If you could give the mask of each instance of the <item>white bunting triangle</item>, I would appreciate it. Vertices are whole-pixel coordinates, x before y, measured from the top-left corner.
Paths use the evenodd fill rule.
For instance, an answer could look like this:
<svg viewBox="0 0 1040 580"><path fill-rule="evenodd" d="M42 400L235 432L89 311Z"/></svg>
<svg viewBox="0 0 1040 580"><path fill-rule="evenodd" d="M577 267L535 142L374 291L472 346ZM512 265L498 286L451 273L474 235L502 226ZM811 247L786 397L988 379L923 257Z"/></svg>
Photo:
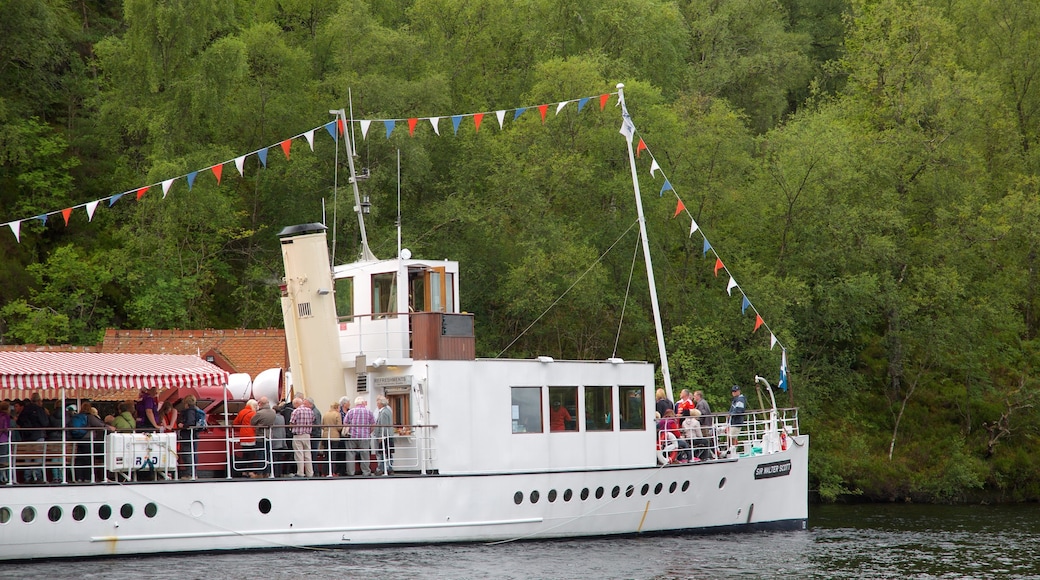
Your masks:
<svg viewBox="0 0 1040 580"><path fill-rule="evenodd" d="M695 220L691 220L691 225L690 234L691 238L693 234L699 227Z"/></svg>
<svg viewBox="0 0 1040 580"><path fill-rule="evenodd" d="M20 242L20 227L21 221L16 221L12 222L9 222L8 225L16 237L16 241Z"/></svg>
<svg viewBox="0 0 1040 580"><path fill-rule="evenodd" d="M162 182L163 198L165 199L172 184L175 179L169 179ZM95 203L96 206L96 202Z"/></svg>
<svg viewBox="0 0 1040 580"><path fill-rule="evenodd" d="M235 158L234 163L240 174L240 176L244 176L244 163L245 155Z"/></svg>
<svg viewBox="0 0 1040 580"><path fill-rule="evenodd" d="M559 103L557 108L556 111L557 116L560 112L570 101L564 101Z"/></svg>
<svg viewBox="0 0 1040 580"><path fill-rule="evenodd" d="M362 131L363 139L367 138L367 132L371 124L371 120L361 120L360 123Z"/></svg>
<svg viewBox="0 0 1040 580"><path fill-rule="evenodd" d="M777 341L775 335L772 333L770 333L770 350L772 350L776 344Z"/></svg>
<svg viewBox="0 0 1040 580"><path fill-rule="evenodd" d="M439 136L439 121L442 117L430 117L429 120L435 133L435 134Z"/></svg>
<svg viewBox="0 0 1040 580"><path fill-rule="evenodd" d="M88 222L91 221L95 211L100 201L101 200L95 200L85 204L86 210L88 214Z"/></svg>
<svg viewBox="0 0 1040 580"><path fill-rule="evenodd" d="M309 144L312 153L314 149L314 129L306 132L304 135L306 139Z"/></svg>
<svg viewBox="0 0 1040 580"><path fill-rule="evenodd" d="M656 159L652 159L652 161L650 169L650 173L652 177L655 177L655 172L661 169Z"/></svg>
<svg viewBox="0 0 1040 580"><path fill-rule="evenodd" d="M504 110L500 110L496 111L496 116L498 120L501 129L503 128L506 111Z"/></svg>
<svg viewBox="0 0 1040 580"><path fill-rule="evenodd" d="M733 288L737 286L735 279L731 276L728 283L727 288L727 292L731 297L732 293L731 292Z"/></svg>

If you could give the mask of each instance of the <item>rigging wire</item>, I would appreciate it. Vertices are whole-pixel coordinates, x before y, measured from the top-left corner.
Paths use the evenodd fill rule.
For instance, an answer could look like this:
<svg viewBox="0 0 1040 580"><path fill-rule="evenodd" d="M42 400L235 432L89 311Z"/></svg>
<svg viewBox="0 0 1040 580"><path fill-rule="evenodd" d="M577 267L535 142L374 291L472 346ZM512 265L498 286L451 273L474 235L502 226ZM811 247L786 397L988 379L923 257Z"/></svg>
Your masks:
<svg viewBox="0 0 1040 580"><path fill-rule="evenodd" d="M619 319L619 323L612 354L612 358L615 358L617 354L617 350L625 312L627 308L627 304L630 294L631 285L638 253L640 240L637 238L633 253L629 277L622 309Z"/></svg>
<svg viewBox="0 0 1040 580"><path fill-rule="evenodd" d="M568 289L564 292L518 335L500 352L493 358L499 358L521 338L566 296L591 270L605 258L628 232L639 222L636 220L575 280Z"/></svg>

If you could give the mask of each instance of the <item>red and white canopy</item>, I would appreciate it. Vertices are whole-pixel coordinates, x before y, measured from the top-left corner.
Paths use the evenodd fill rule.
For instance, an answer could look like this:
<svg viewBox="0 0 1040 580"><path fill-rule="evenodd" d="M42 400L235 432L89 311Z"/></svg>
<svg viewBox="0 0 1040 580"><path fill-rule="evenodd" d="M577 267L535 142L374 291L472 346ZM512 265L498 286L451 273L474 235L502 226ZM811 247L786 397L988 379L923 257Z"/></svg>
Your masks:
<svg viewBox="0 0 1040 580"><path fill-rule="evenodd" d="M0 399L23 398L38 390L45 399L103 397L113 391L133 391L154 387L162 390L185 387L220 386L227 384L228 372L195 356L181 355L65 352L0 352Z"/></svg>

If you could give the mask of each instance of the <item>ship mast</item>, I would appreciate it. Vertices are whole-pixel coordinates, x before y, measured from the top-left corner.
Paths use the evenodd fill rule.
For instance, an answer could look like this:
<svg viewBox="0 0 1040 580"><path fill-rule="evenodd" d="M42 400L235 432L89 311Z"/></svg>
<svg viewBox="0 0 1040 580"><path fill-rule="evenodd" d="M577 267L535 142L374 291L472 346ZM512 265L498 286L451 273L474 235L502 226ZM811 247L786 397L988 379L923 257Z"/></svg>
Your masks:
<svg viewBox="0 0 1040 580"><path fill-rule="evenodd" d="M620 132L626 138L634 191L640 235L646 269L657 340L661 362L661 366L664 388L669 397L673 396L669 369L656 286L649 247L641 196L632 142L635 134L635 127L632 122L626 106L623 92L624 84L617 84L619 101L622 111L623 122Z"/></svg>
<svg viewBox="0 0 1040 580"><path fill-rule="evenodd" d="M363 206L357 183L359 179L355 171L354 160L354 152L352 146L350 135L344 135L344 142L347 154L348 164L350 175L349 180L352 186L355 202L354 210L358 219L361 238L361 250L360 261L376 261L377 259L370 249L368 242L364 219L364 215L367 203ZM352 129L352 123L347 119L345 110L341 109L334 111L330 111L330 113L337 115L346 129Z"/></svg>

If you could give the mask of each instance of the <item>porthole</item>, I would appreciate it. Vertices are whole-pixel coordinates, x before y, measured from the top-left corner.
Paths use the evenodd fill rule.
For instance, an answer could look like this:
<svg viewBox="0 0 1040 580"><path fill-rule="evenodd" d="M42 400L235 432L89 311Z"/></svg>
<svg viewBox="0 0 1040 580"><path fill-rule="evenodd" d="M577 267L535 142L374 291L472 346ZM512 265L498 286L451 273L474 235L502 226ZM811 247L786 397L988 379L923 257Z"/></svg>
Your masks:
<svg viewBox="0 0 1040 580"><path fill-rule="evenodd" d="M551 489L549 493L548 494L548 501L551 503L556 501L557 497L557 492L555 489Z"/></svg>
<svg viewBox="0 0 1040 580"><path fill-rule="evenodd" d="M271 502L268 498L264 498L259 501L258 507L259 511L263 514L269 514L272 508Z"/></svg>
<svg viewBox="0 0 1040 580"><path fill-rule="evenodd" d="M112 514L112 508L106 504L99 507L98 514L100 519L105 520L109 520Z"/></svg>
<svg viewBox="0 0 1040 580"><path fill-rule="evenodd" d="M641 489L641 495L645 496L648 494L649 490L649 486L648 484L644 484Z"/></svg>
<svg viewBox="0 0 1040 580"><path fill-rule="evenodd" d="M572 491L573 490L567 489L564 493L563 498L565 502L569 502L573 496Z"/></svg>
<svg viewBox="0 0 1040 580"><path fill-rule="evenodd" d="M625 492L626 497L631 497L634 493L635 489L633 485L628 485Z"/></svg>
<svg viewBox="0 0 1040 580"><path fill-rule="evenodd" d="M617 498L620 494L620 487L618 486L614 486L611 493L612 498Z"/></svg>
<svg viewBox="0 0 1040 580"><path fill-rule="evenodd" d="M595 493L596 499L600 499L603 497L604 493L604 488L602 487L598 487Z"/></svg>
<svg viewBox="0 0 1040 580"><path fill-rule="evenodd" d="M82 521L86 516L86 507L82 505L78 505L73 508L72 516L75 521Z"/></svg>
<svg viewBox="0 0 1040 580"><path fill-rule="evenodd" d="M726 483L726 479L724 476L720 481L718 485L718 488L722 490Z"/></svg>
<svg viewBox="0 0 1040 580"><path fill-rule="evenodd" d="M0 524L6 524L11 520L12 512L9 507L0 507Z"/></svg>
<svg viewBox="0 0 1040 580"><path fill-rule="evenodd" d="M35 508L29 506L25 506L21 513L21 518L24 523L29 523L35 520L36 514Z"/></svg>
<svg viewBox="0 0 1040 580"><path fill-rule="evenodd" d="M588 499L589 495L589 489L584 487L581 493L581 500L584 501Z"/></svg>
<svg viewBox="0 0 1040 580"><path fill-rule="evenodd" d="M523 497L524 499L523 493L519 491L517 491L514 495L514 503L518 505L520 505L523 501Z"/></svg>
<svg viewBox="0 0 1040 580"><path fill-rule="evenodd" d="M535 504L539 502L540 496L539 491L535 490L530 493L530 500L532 504Z"/></svg>
<svg viewBox="0 0 1040 580"><path fill-rule="evenodd" d="M663 489L663 484L661 483L657 483L654 489L655 496L661 493Z"/></svg>
<svg viewBox="0 0 1040 580"><path fill-rule="evenodd" d="M48 519L53 522L56 522L60 520L62 516L62 509L58 506L52 506L48 511Z"/></svg>
<svg viewBox="0 0 1040 580"><path fill-rule="evenodd" d="M120 514L123 519L128 519L132 517L134 511L132 505L127 503L122 505L120 510Z"/></svg>
<svg viewBox="0 0 1040 580"><path fill-rule="evenodd" d="M157 513L157 506L154 502L149 502L145 507L145 513L146 517L151 518L155 517ZM269 501L268 504L268 512L270 508ZM261 504L265 501L269 500L262 500ZM267 513L266 511L263 513Z"/></svg>
<svg viewBox="0 0 1040 580"><path fill-rule="evenodd" d="M675 493L675 492L677 488L678 487L677 482L672 482L669 487L669 493Z"/></svg>
<svg viewBox="0 0 1040 580"><path fill-rule="evenodd" d="M686 481L685 480L682 486L681 489L683 492L689 491L688 490L690 486L690 481Z"/></svg>

